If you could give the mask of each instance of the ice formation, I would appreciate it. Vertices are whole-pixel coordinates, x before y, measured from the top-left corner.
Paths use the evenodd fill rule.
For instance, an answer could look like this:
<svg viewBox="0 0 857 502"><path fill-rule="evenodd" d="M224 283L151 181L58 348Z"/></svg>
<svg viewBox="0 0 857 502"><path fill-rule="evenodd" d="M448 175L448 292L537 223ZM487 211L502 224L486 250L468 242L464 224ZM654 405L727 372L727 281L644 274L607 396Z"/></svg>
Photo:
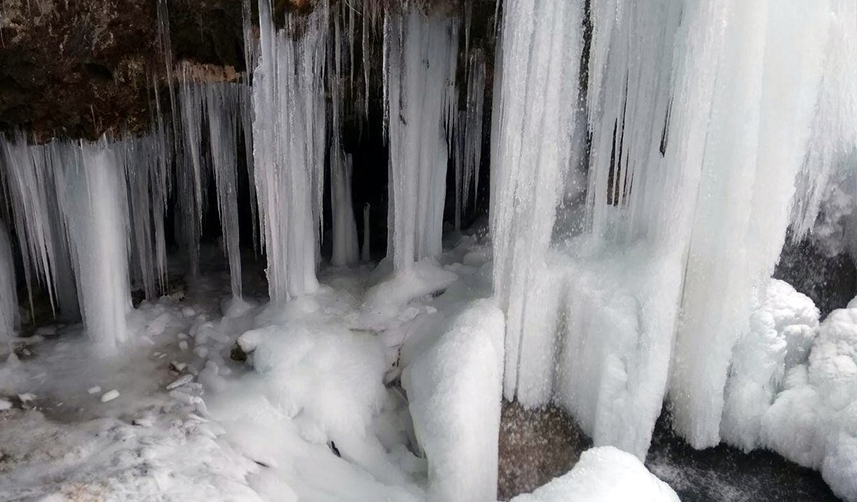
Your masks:
<svg viewBox="0 0 857 502"><path fill-rule="evenodd" d="M480 50L476 50L469 56L467 67L468 76L467 81L465 110L459 112L459 117L455 125L455 228L460 230L462 225L462 219L471 205L475 204L478 192L479 171L482 153L483 121L485 94L485 80L486 74L484 53Z"/></svg>
<svg viewBox="0 0 857 502"><path fill-rule="evenodd" d="M407 269L414 261L440 254L447 166L452 128L456 115L455 84L458 50L458 22L454 19L425 14L416 6L410 3L401 14L387 14L384 28L384 83L386 122L389 147L388 253L396 269Z"/></svg>
<svg viewBox="0 0 857 502"><path fill-rule="evenodd" d="M241 86L237 84L220 84L205 87L205 102L210 134L209 141L211 152L211 160L217 192L217 199L222 231L229 263L232 295L238 297L242 297L242 278L241 255L239 245L238 184L238 126L241 121Z"/></svg>
<svg viewBox="0 0 857 502"><path fill-rule="evenodd" d="M333 217L333 249L331 259L332 264L338 266L355 264L359 259L357 232L351 195L352 165L351 155L346 153L343 148L342 130L343 128L342 111L345 102L340 82L343 77L343 44L341 38L339 17L336 17L329 85L331 95L331 142L328 155L330 166L331 202Z"/></svg>
<svg viewBox="0 0 857 502"><path fill-rule="evenodd" d="M579 461L570 472L537 489L531 494L526 494L513 498L511 502L562 502L570 500L585 500L589 502L609 502L621 500L634 500L654 502L678 502L679 498L671 488L648 471L638 459L629 454L612 447L598 447L583 452Z"/></svg>
<svg viewBox="0 0 857 502"><path fill-rule="evenodd" d="M0 220L0 343L5 344L10 341L16 328L18 312L17 291L13 258L9 233L5 225Z"/></svg>
<svg viewBox="0 0 857 502"><path fill-rule="evenodd" d="M826 151L850 151L850 127L825 108L823 101L849 103L854 95L843 58L855 37L852 6L837 2L802 3L786 10L766 5L714 0L646 4L595 1L591 13L593 28L585 100L573 85L546 84L561 74L563 82L578 82L582 39L580 13L573 7L543 2L508 2L504 7L496 64L492 137L491 220L494 249L494 287L507 314L505 395L532 407L556 398L572 412L597 445L616 445L643 458L668 387L675 428L697 448L719 443L727 375L738 335L749 330L753 291L765 288L784 242L797 183L800 197L818 197L798 180L828 166L830 160L818 160L820 168L806 167L807 151L833 127L844 131ZM592 137L587 167L580 169L582 142L583 118ZM833 58L823 56L832 43L840 47Z"/></svg>
<svg viewBox="0 0 857 502"><path fill-rule="evenodd" d="M289 19L289 28L295 30L300 22L301 35L295 36L288 30L277 30L273 24L270 2L261 0L259 4L260 38L258 61L253 74L253 143L256 192L258 200L262 243L267 254L268 266L267 271L270 298L275 304L317 289L316 266L320 222L322 217L322 190L324 178L325 118L323 69L326 53L326 12L319 8L306 19Z"/></svg>
<svg viewBox="0 0 857 502"><path fill-rule="evenodd" d="M428 501L450 501L495 500L497 495L498 455L502 385L504 317L502 311L489 300L479 300L465 308L439 340L406 369L402 377L403 385L407 392L417 438L428 459L429 478Z"/></svg>
<svg viewBox="0 0 857 502"><path fill-rule="evenodd" d="M83 319L87 334L95 341L98 350L106 354L115 353L120 345L129 341L125 315L131 308L128 256L127 211L124 187L124 172L119 168L114 149L105 141L94 144L77 146L72 144L59 144L61 164L55 171L60 202L65 217Z"/></svg>

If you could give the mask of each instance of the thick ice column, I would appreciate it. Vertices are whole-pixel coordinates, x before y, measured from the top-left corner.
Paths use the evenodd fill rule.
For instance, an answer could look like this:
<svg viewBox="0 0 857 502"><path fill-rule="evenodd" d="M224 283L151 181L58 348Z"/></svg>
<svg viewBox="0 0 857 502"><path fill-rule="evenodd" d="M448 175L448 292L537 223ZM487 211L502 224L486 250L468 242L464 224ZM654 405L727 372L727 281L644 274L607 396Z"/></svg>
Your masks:
<svg viewBox="0 0 857 502"><path fill-rule="evenodd" d="M0 344L7 344L15 332L18 306L14 265L10 237L6 226L0 220Z"/></svg>
<svg viewBox="0 0 857 502"><path fill-rule="evenodd" d="M805 158L813 110L821 75L827 2L800 2L785 10L767 2L717 1L694 2L686 13L693 27L687 30L683 56L700 60L684 66L678 76L684 86L676 92L674 114L683 117L677 131L704 122L704 138L666 153L684 170L700 172L696 201L687 230L688 246L681 309L682 322L678 325L670 393L676 428L696 448L718 444L727 373L736 336L748 330L752 292L769 278L784 242L795 178Z"/></svg>
<svg viewBox="0 0 857 502"><path fill-rule="evenodd" d="M389 166L389 241L388 252L396 269L408 268L414 261L439 254L441 250L443 214L450 132L455 112L455 79L458 48L458 23L452 19L424 15L418 8L411 6L401 14L391 14L385 21L384 43L385 59L385 92L386 120L390 151Z"/></svg>
<svg viewBox="0 0 857 502"><path fill-rule="evenodd" d="M240 118L240 88L234 84L216 84L206 86L204 91L209 130L212 170L213 168L217 195L217 200L223 239L229 264L232 294L236 297L242 297L242 273L239 237L237 148L237 129Z"/></svg>
<svg viewBox="0 0 857 502"><path fill-rule="evenodd" d="M119 346L127 342L126 314L131 308L129 289L127 215L123 172L110 145L103 141L98 144L63 144L58 153L60 158L54 160L57 187L66 221L86 333L96 344L100 353L107 355L115 353Z"/></svg>
<svg viewBox="0 0 857 502"><path fill-rule="evenodd" d="M569 162L575 110L578 94L577 84L582 37L582 7L574 2L519 0L505 3L502 24L502 82L495 90L495 123L492 129L497 136L492 139L492 209L491 226L494 248L494 280L495 292L507 314L505 354L504 395L512 400L519 389L519 367L526 336L545 336L548 340L538 345L552 352L553 333L528 332L525 328L527 311L538 314L543 300L532 282L542 270L549 244L558 202ZM549 392L554 363L545 361L536 380L549 382L539 387Z"/></svg>
<svg viewBox="0 0 857 502"><path fill-rule="evenodd" d="M315 272L322 205L321 190L324 176L325 112L323 81L323 66L325 58L326 18L323 6L299 22L300 35L295 34L298 22L290 20L288 30L277 31L273 24L269 2L261 0L259 4L260 40L257 65L254 70L253 93L254 117L253 124L254 174L263 244L267 255L269 291L271 302L283 302L294 296L314 291L318 286Z"/></svg>

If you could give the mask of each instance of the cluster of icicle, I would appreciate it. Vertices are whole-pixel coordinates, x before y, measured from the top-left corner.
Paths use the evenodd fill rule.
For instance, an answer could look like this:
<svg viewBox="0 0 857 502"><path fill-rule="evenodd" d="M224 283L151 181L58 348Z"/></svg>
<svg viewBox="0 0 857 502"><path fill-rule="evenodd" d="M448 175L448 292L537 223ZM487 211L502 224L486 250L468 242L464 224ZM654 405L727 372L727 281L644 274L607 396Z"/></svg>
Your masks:
<svg viewBox="0 0 857 502"><path fill-rule="evenodd" d="M556 399L569 409L597 444L612 444L644 457L665 396L670 402L676 430L698 448L718 444L730 355L737 336L748 329L752 296L771 276L790 224L802 235L815 223L826 187L837 170L854 170L857 141L857 71L852 61L857 53L857 6L852 2L833 0L789 3L716 0L592 1L590 11L592 31L586 70L579 67L584 48L583 3L542 0L511 0L504 2L495 70L491 205L495 290L507 313L505 394L531 407Z"/></svg>

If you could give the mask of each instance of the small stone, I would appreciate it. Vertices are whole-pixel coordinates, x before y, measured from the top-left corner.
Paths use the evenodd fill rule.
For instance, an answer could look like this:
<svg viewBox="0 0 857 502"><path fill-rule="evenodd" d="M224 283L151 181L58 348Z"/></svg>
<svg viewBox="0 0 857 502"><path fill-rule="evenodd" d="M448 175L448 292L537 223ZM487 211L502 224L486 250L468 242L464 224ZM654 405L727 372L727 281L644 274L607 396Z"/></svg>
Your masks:
<svg viewBox="0 0 857 502"><path fill-rule="evenodd" d="M121 395L120 394L117 390L113 389L105 393L101 396L101 402L104 403L111 401L119 397Z"/></svg>
<svg viewBox="0 0 857 502"><path fill-rule="evenodd" d="M183 386L193 381L194 375L188 374L180 377L171 383L167 385L166 389L171 390Z"/></svg>
<svg viewBox="0 0 857 502"><path fill-rule="evenodd" d="M99 386L96 386L89 388L87 392L91 395L97 394L101 392L101 387Z"/></svg>

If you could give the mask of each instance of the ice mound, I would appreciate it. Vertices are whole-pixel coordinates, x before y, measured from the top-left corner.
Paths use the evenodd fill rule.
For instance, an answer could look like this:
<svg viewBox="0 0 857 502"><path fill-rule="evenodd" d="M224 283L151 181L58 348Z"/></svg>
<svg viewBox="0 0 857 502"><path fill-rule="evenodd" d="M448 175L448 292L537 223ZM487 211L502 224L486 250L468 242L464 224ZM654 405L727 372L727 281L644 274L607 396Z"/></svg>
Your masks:
<svg viewBox="0 0 857 502"><path fill-rule="evenodd" d="M819 312L811 299L797 291L788 283L778 280L771 280L765 291L755 300L749 331L740 338L733 350L733 360L726 389L724 410L721 425L721 435L726 442L748 451L758 447L762 417L774 401L777 394L782 390L786 373L799 364L805 363L819 322Z"/></svg>
<svg viewBox="0 0 857 502"><path fill-rule="evenodd" d="M449 330L441 336L437 343L423 353L405 370L402 380L408 395L417 438L428 459L429 475L428 500L442 502L496 500L498 468L498 442L502 388L504 314L491 300L479 300L473 303L454 320Z"/></svg>
<svg viewBox="0 0 857 502"><path fill-rule="evenodd" d="M783 390L762 417L760 436L763 445L802 465L821 470L822 476L836 495L850 501L857 501L857 397L857 307L835 310L819 327L806 363L799 364L787 371Z"/></svg>
<svg viewBox="0 0 857 502"><path fill-rule="evenodd" d="M676 502L680 500L671 488L648 471L636 456L608 446L593 448L582 453L579 461L571 471L530 493L513 498L511 502L565 502L569 501L606 502L632 501L641 502Z"/></svg>

